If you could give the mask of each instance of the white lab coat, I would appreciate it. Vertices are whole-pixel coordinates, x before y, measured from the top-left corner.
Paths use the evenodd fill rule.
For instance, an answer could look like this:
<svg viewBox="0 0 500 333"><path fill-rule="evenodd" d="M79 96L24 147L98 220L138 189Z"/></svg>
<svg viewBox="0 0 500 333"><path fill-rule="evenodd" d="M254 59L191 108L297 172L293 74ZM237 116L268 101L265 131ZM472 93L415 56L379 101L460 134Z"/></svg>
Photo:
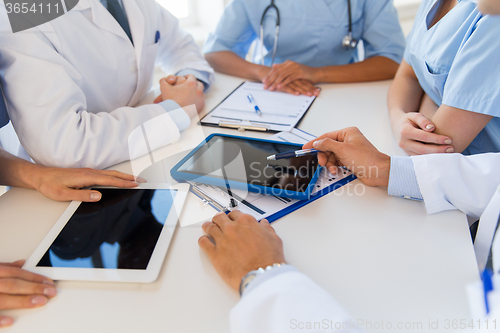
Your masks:
<svg viewBox="0 0 500 333"><path fill-rule="evenodd" d="M428 214L457 209L474 218L479 218L494 194L500 182L500 153L490 153L468 156L464 156L460 154L437 154L416 156L412 157L419 186Z"/></svg>
<svg viewBox="0 0 500 333"><path fill-rule="evenodd" d="M230 313L230 325L232 333L276 333L306 331L311 332L355 332L355 323L337 301L305 275L298 272L285 272L262 282L242 298ZM424 200L431 200L425 204L430 213L457 208L469 214L479 215L484 211L500 183L500 153L469 156L457 154L424 155L412 158ZM500 320L500 308L490 318ZM313 327L316 321L318 327ZM308 322L312 328L307 328Z"/></svg>
<svg viewBox="0 0 500 333"><path fill-rule="evenodd" d="M24 32L12 34L4 5L0 2L0 75L4 88L11 120L23 146L35 161L45 165L65 167L87 167L104 168L129 159L129 151L137 151L137 147L128 149L128 136L136 128L155 117L163 115L147 127L152 137L161 138L157 145L166 145L180 138L179 129L161 106L157 105L136 106L146 95L151 88L155 61L169 74L174 74L183 69L192 69L210 73L213 81L213 71L200 53L192 37L186 32L180 29L176 18L153 0L123 0L133 38L134 46L118 23L98 0L80 0L77 6L66 14L50 22ZM159 42L155 43L157 31L161 34Z"/></svg>

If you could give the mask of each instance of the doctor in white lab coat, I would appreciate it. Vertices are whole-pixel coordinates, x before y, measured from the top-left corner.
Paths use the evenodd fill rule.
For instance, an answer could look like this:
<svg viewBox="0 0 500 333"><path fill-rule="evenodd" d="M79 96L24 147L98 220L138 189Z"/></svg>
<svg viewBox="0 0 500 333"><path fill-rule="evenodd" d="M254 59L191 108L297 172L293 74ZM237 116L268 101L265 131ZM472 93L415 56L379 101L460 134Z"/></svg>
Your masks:
<svg viewBox="0 0 500 333"><path fill-rule="evenodd" d="M230 313L231 333L273 333L302 331L321 332L357 332L356 323L333 297L293 266L284 264L283 243L266 219L259 223L251 216L234 211L227 215L220 213L202 226L206 234L199 239L199 244L206 253L223 279L233 288L240 291L242 298ZM307 144L305 148L314 147L323 152L319 154L320 165L325 165L333 171L336 166L348 165L365 185L390 187L394 177L406 179L408 183L416 182L418 194L412 186L403 187L400 193L408 192L402 196L409 198L422 197L430 214L456 208L476 216L484 211L500 183L500 153L465 156L458 154L442 154L407 157L409 164L403 163L404 168L393 170L394 159L378 151L361 133L356 127L325 134L314 141ZM364 172L375 165L378 171L371 174ZM500 319L500 312L491 314Z"/></svg>
<svg viewBox="0 0 500 333"><path fill-rule="evenodd" d="M196 104L199 113L203 105L203 88L207 88L213 80L213 71L200 53L192 37L180 28L177 19L153 0L118 0L125 12L130 28L132 41L103 4L104 0L80 0L76 6L66 14L54 20L24 32L12 33L4 4L0 1L0 78L3 84L10 118L23 146L35 162L50 166L104 168L129 159L129 151L136 151L142 147L129 147L128 136L135 129L152 119L147 125L148 137L155 138L153 149L178 140L181 131L189 126L191 117L196 116L196 112L185 112L178 108ZM160 64L165 72L184 77L177 84L162 82L162 103L136 107L151 89L155 64Z"/></svg>

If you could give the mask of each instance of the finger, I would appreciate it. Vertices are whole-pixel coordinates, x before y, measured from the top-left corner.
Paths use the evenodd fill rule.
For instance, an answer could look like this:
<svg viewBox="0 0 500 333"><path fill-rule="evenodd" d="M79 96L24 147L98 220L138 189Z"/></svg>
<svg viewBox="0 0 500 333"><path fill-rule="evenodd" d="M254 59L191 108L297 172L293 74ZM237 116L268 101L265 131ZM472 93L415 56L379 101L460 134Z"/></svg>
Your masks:
<svg viewBox="0 0 500 333"><path fill-rule="evenodd" d="M287 78L291 76L292 77L292 81L291 79L290 82L295 80L296 79L293 72L292 73L289 69L285 68L276 78L273 83L270 87L269 90L273 90L280 89L278 88L286 85L282 84L282 82Z"/></svg>
<svg viewBox="0 0 500 333"><path fill-rule="evenodd" d="M22 295L12 295L0 294L0 310L14 309L33 308L42 306L46 304L48 300L48 298L44 296L40 295L28 295L30 296Z"/></svg>
<svg viewBox="0 0 500 333"><path fill-rule="evenodd" d="M203 83L199 81L197 81L197 89L201 91L204 91L205 87Z"/></svg>
<svg viewBox="0 0 500 333"><path fill-rule="evenodd" d="M300 95L300 92L295 90L294 88L289 85L287 86L286 86L279 90L281 91L289 94L296 95L296 96Z"/></svg>
<svg viewBox="0 0 500 333"><path fill-rule="evenodd" d="M332 138L323 138L325 139L321 139L314 142L313 145L314 148L323 152L331 152L335 153L339 151L342 147L342 143L339 142L331 139Z"/></svg>
<svg viewBox="0 0 500 333"><path fill-rule="evenodd" d="M21 268L24 264L27 261L23 259L10 263L0 263L0 266L5 266Z"/></svg>
<svg viewBox="0 0 500 333"><path fill-rule="evenodd" d="M215 255L215 246L212 242L207 235L203 235L198 239L198 243L199 245L209 257L210 259L211 261Z"/></svg>
<svg viewBox="0 0 500 333"><path fill-rule="evenodd" d="M135 180L134 176L130 176L128 180L124 179L120 177L110 176L101 173L89 172L81 175L81 178L77 179L78 183L71 187L79 188L84 187L95 185L109 186L122 187L130 188L135 187L138 185Z"/></svg>
<svg viewBox="0 0 500 333"><path fill-rule="evenodd" d="M271 225L267 219L264 219L260 221L260 225L267 229L271 231L275 234L276 233L274 228Z"/></svg>
<svg viewBox="0 0 500 333"><path fill-rule="evenodd" d="M308 96L311 96L317 92L318 90L313 84L305 80L298 80L293 82L301 86L305 91L310 92L310 95Z"/></svg>
<svg viewBox="0 0 500 333"><path fill-rule="evenodd" d="M416 141L410 140L406 140L402 147L406 151L411 155L437 154L448 153L453 153L454 149L452 146L444 145L428 144Z"/></svg>
<svg viewBox="0 0 500 333"><path fill-rule="evenodd" d="M37 274L28 271L20 268L7 266L0 266L0 278L16 278L28 281L46 284L51 286L55 286L55 282L51 279L47 277Z"/></svg>
<svg viewBox="0 0 500 333"><path fill-rule="evenodd" d="M300 81L300 75L298 75L298 73L293 72L289 72L288 75L280 77L278 81L282 81L276 84L278 84L278 89L282 86L289 84L292 82L295 82Z"/></svg>
<svg viewBox="0 0 500 333"><path fill-rule="evenodd" d="M453 141L448 137L446 136L428 132L410 125L404 126L402 130L402 136L408 140L412 140L419 141L424 143L441 144L450 145Z"/></svg>
<svg viewBox="0 0 500 333"><path fill-rule="evenodd" d="M235 210L231 212L226 216L232 221L235 221L242 217L245 214L238 210Z"/></svg>
<svg viewBox="0 0 500 333"><path fill-rule="evenodd" d="M159 97L156 97L153 103L156 104L161 103L163 100L161 95L157 96Z"/></svg>
<svg viewBox="0 0 500 333"><path fill-rule="evenodd" d="M305 89L300 85L296 83L298 81L296 81L289 84L288 85L296 91L303 95L309 96L313 95ZM280 87L279 89L281 89Z"/></svg>
<svg viewBox="0 0 500 333"><path fill-rule="evenodd" d="M113 177L122 179L130 181L135 181L136 179L136 177L135 176L130 174L124 173L114 170L101 170L89 169L91 172L100 174Z"/></svg>
<svg viewBox="0 0 500 333"><path fill-rule="evenodd" d="M14 321L13 318L6 316L0 316L0 328L5 327L7 327L13 325Z"/></svg>
<svg viewBox="0 0 500 333"><path fill-rule="evenodd" d="M177 79L176 85L183 84L187 80L186 76L178 76Z"/></svg>
<svg viewBox="0 0 500 333"><path fill-rule="evenodd" d="M53 297L57 295L57 290L52 286L46 284L33 282L20 279L16 278L2 278L0 281L0 294L21 295L44 295L48 297Z"/></svg>
<svg viewBox="0 0 500 333"><path fill-rule="evenodd" d="M425 131L431 132L435 130L435 126L430 120L420 113L415 112L413 113L408 113L408 118L414 123L421 129Z"/></svg>
<svg viewBox="0 0 500 333"><path fill-rule="evenodd" d="M195 76L190 74L186 76L186 81L191 82L197 82L197 80Z"/></svg>
<svg viewBox="0 0 500 333"><path fill-rule="evenodd" d="M269 89L273 84L274 86L275 81L277 78L281 73L283 67L281 66L276 66L270 71L265 81L264 87L265 89Z"/></svg>
<svg viewBox="0 0 500 333"><path fill-rule="evenodd" d="M205 222L204 224L203 222L202 228L205 233L210 236L214 239L216 243L220 240L222 236L222 232L219 226L213 222Z"/></svg>

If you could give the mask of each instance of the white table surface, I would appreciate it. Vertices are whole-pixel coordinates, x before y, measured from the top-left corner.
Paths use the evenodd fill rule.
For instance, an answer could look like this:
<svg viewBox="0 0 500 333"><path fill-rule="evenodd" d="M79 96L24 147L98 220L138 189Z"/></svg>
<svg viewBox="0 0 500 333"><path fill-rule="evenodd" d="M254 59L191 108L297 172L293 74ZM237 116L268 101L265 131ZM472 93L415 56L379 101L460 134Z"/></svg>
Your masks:
<svg viewBox="0 0 500 333"><path fill-rule="evenodd" d="M465 215L456 211L427 216L422 203L389 197L385 189L365 187L357 180L343 188L277 221L273 225L284 242L286 259L328 291L349 311L353 318L374 323L422 323L423 331L435 320L470 319L464 285L478 278L478 273ZM238 294L225 285L196 243L202 232L200 223L177 231L158 280L151 284L58 282L59 295L41 309L1 311L16 318L16 324L3 332L52 332L56 333L141 332L229 332L228 313L238 300ZM391 133L386 105L386 96L390 82L337 85L322 85L323 91L298 127L315 135L350 126L356 126L381 150L390 154L402 154ZM15 188L0 197L0 262L28 257L69 204L50 201L33 190ZM149 183L169 181L169 170L192 146L199 143L203 136L216 132L240 135L239 131L200 127L194 121L191 127L181 135L181 141L175 145L158 150L155 156L161 161L141 172ZM217 81L207 95L206 110L210 110L243 80L218 74ZM182 218L191 221L205 221L215 212L190 193ZM130 163L123 163L115 168L131 172ZM246 132L247 136L268 137L266 133Z"/></svg>

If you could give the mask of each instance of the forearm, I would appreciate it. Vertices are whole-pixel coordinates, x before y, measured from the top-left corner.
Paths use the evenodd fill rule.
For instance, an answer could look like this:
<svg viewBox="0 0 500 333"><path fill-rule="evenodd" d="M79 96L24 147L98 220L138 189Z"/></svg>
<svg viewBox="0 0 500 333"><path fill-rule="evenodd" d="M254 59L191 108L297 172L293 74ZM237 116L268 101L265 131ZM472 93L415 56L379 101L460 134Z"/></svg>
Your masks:
<svg viewBox="0 0 500 333"><path fill-rule="evenodd" d="M459 153L463 152L483 129L493 117L488 115L469 111L448 106L449 105L442 104L432 118L430 119L434 124L436 126L435 133L450 137L453 143L454 152Z"/></svg>
<svg viewBox="0 0 500 333"><path fill-rule="evenodd" d="M0 148L0 184L8 186L29 188L34 189L35 187L36 180L42 167L29 162L12 155Z"/></svg>
<svg viewBox="0 0 500 333"><path fill-rule="evenodd" d="M400 115L409 112L417 112L418 113L424 92L419 83L418 80L414 74L413 69L404 60L396 76L389 89L387 102L391 123L394 130L394 124Z"/></svg>
<svg viewBox="0 0 500 333"><path fill-rule="evenodd" d="M399 65L391 59L381 56L376 56L357 63L335 66L318 67L316 70L316 79L314 83L326 82L327 83L339 83L362 82L385 80L394 78Z"/></svg>
<svg viewBox="0 0 500 333"><path fill-rule="evenodd" d="M205 57L209 64L218 72L236 76L251 80L262 81L267 75L270 70L269 67L251 63L243 59L231 51L219 51L221 52L206 53Z"/></svg>

